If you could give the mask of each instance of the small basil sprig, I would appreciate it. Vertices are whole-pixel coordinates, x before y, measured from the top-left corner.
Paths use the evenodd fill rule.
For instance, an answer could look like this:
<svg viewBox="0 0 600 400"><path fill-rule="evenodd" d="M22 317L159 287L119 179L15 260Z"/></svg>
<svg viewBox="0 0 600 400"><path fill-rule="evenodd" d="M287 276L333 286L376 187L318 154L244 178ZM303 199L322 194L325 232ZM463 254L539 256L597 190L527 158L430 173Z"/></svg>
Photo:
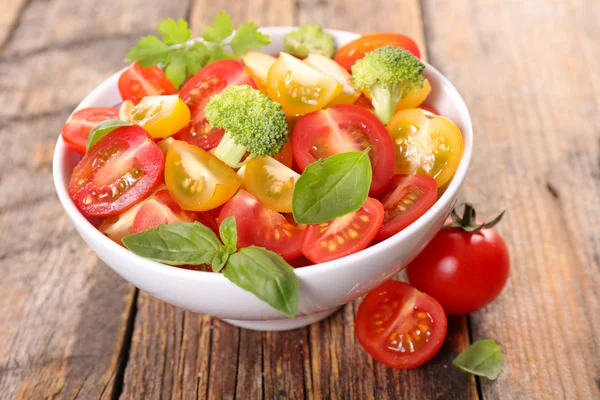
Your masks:
<svg viewBox="0 0 600 400"><path fill-rule="evenodd" d="M170 265L192 265L211 264L214 272L219 272L225 267L223 275L233 283L253 294L290 318L297 314L299 303L299 286L294 270L285 260L275 253L263 248L252 246L241 249L236 252L237 236L236 219L232 216L224 220L220 226L220 235L224 246L214 232L199 222L179 222L163 225L135 234L127 236L122 239L123 244L134 253L140 256Z"/></svg>
<svg viewBox="0 0 600 400"><path fill-rule="evenodd" d="M118 119L110 119L101 122L92 129L89 134L87 140L86 151L89 151L90 148L97 143L100 139L116 129L123 126L132 126L132 124Z"/></svg>
<svg viewBox="0 0 600 400"><path fill-rule="evenodd" d="M453 364L460 369L478 376L484 377L490 380L495 380L501 372L503 364L503 357L501 352L501 348L494 340L488 339L476 341L467 348L453 360Z"/></svg>
<svg viewBox="0 0 600 400"><path fill-rule="evenodd" d="M292 210L294 219L297 223L308 224L316 224L325 222L357 210L363 205L367 198L372 178L371 164L368 156L369 148L362 152L351 152L337 154L316 162L308 166L295 184L292 201Z"/></svg>

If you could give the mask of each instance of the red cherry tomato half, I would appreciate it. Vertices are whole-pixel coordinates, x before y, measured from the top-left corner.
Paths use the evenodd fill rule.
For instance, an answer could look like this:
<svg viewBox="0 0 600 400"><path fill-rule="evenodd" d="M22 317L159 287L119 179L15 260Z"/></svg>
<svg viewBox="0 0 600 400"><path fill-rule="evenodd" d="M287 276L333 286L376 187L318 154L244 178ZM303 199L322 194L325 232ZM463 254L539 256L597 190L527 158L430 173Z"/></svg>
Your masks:
<svg viewBox="0 0 600 400"><path fill-rule="evenodd" d="M357 252L366 248L380 229L383 219L383 207L380 202L372 198L368 198L362 207L358 210L324 223L308 226L305 230L302 237L302 254L314 263L320 263L340 258Z"/></svg>
<svg viewBox="0 0 600 400"><path fill-rule="evenodd" d="M143 68L135 61L121 74L118 83L120 93L123 100L129 100L136 104L140 102L142 98L146 96L163 95L169 95L174 94L178 91L168 79L163 71L158 66L154 66L147 68Z"/></svg>
<svg viewBox="0 0 600 400"><path fill-rule="evenodd" d="M162 224L169 224L175 222L190 222L195 220L194 213L184 211L179 206L171 197L167 189L163 189L153 194L150 198L146 200L136 214L133 222L132 233L138 233L155 227Z"/></svg>
<svg viewBox="0 0 600 400"><path fill-rule="evenodd" d="M289 223L284 216L263 206L254 196L241 189L235 196L224 205L219 216L220 223L230 216L235 216L238 236L237 249L253 245L266 248L279 254L287 261L293 260L301 255L300 246L301 229Z"/></svg>
<svg viewBox="0 0 600 400"><path fill-rule="evenodd" d="M356 316L355 325L357 339L364 349L379 362L393 368L406 369L418 367L433 358L441 348L447 332L447 320L443 309L439 303L432 297L419 291L406 283L398 281L387 281L369 293L360 305Z"/></svg>
<svg viewBox="0 0 600 400"><path fill-rule="evenodd" d="M349 71L350 71L353 64L359 59L363 58L366 53L387 45L390 45L402 48L412 53L415 57L420 58L420 52L418 46L410 37L396 33L369 33L339 48L333 59Z"/></svg>
<svg viewBox="0 0 600 400"><path fill-rule="evenodd" d="M376 237L377 240L383 240L399 232L414 222L430 208L433 206L437 199L437 185L435 180L429 176L421 175L395 175L392 180L387 190L382 196L382 201L385 212L383 224L379 232Z"/></svg>
<svg viewBox="0 0 600 400"><path fill-rule="evenodd" d="M257 89L256 84L250 75L246 72L241 61L235 60L219 60L208 65L188 80L180 89L180 96L190 109L191 113L191 122L173 137L178 140L182 140L206 150L216 147L224 135L223 129L211 129L204 115L204 109L212 95L220 93L227 87L233 85L249 85Z"/></svg>
<svg viewBox="0 0 600 400"><path fill-rule="evenodd" d="M395 153L393 142L384 125L371 113L362 107L351 104L343 104L334 106L302 116L296 123L292 136L292 146L295 161L302 171L313 162L339 153L355 151L362 151L372 145L369 155L371 161L373 173L370 195L375 195L384 191L392 178L394 165Z"/></svg>
<svg viewBox="0 0 600 400"><path fill-rule="evenodd" d="M105 120L118 118L118 109L101 107L93 107L79 110L73 114L63 126L61 132L63 139L70 149L82 155L86 153L87 140L90 132L96 125Z"/></svg>
<svg viewBox="0 0 600 400"><path fill-rule="evenodd" d="M493 229L484 229L475 234L469 233L457 228L447 228L439 232L430 243L408 266L406 270L409 281L420 290L436 298L449 314L466 314L478 310L492 302L502 291L509 277L510 263L508 249L502 237Z"/></svg>
<svg viewBox="0 0 600 400"><path fill-rule="evenodd" d="M149 195L152 189L161 182L163 169L163 159L162 152L146 132L140 127L135 125L118 128L99 140L85 155L73 171L68 188L68 192L76 205L85 216L106 217L121 213Z"/></svg>

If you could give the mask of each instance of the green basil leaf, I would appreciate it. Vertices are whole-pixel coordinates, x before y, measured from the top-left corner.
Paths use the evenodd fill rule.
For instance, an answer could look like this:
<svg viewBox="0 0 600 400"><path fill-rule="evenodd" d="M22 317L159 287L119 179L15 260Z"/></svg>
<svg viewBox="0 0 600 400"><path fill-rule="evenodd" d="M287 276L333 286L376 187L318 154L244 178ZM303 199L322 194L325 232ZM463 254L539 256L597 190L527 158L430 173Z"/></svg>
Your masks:
<svg viewBox="0 0 600 400"><path fill-rule="evenodd" d="M127 236L122 239L123 244L135 254L152 260L171 265L182 265L186 264L197 265L207 263L220 270L227 261L228 252L211 229L198 222L176 222L171 224L163 224L151 229L135 234Z"/></svg>
<svg viewBox="0 0 600 400"><path fill-rule="evenodd" d="M353 152L337 154L309 165L295 184L292 201L292 210L295 222L305 224L316 224L325 222L357 210L363 205L367 198L372 178L371 164L368 155L369 148L362 152Z"/></svg>
<svg viewBox="0 0 600 400"><path fill-rule="evenodd" d="M478 376L484 377L490 380L495 380L499 375L502 369L503 363L503 357L501 352L501 348L494 340L488 339L476 341L467 348L453 360L453 364L460 369Z"/></svg>
<svg viewBox="0 0 600 400"><path fill-rule="evenodd" d="M234 216L230 216L221 222L219 229L220 236L222 241L227 248L234 254L237 250L237 243L238 237L237 233L236 220Z"/></svg>
<svg viewBox="0 0 600 400"><path fill-rule="evenodd" d="M118 119L110 119L101 122L92 129L89 133L86 148L86 152L103 137L118 128L124 126L132 126L132 124Z"/></svg>
<svg viewBox="0 0 600 400"><path fill-rule="evenodd" d="M250 292L290 318L294 318L298 311L299 301L299 284L293 268L278 254L260 247L251 246L242 249L230 256L223 274L229 280L243 289Z"/></svg>

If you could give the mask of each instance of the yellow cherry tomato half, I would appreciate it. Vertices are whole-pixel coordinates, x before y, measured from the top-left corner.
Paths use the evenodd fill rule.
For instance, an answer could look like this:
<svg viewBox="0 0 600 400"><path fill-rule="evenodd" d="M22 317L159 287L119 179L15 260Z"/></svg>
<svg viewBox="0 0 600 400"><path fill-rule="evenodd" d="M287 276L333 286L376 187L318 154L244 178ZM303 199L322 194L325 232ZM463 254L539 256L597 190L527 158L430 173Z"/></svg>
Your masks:
<svg viewBox="0 0 600 400"><path fill-rule="evenodd" d="M145 96L136 106L129 100L124 101L121 106L119 112L119 119L142 126L153 138L164 138L173 135L186 126L190 120L190 111L187 105L180 99L178 95L168 95L164 96Z"/></svg>
<svg viewBox="0 0 600 400"><path fill-rule="evenodd" d="M276 60L276 58L264 53L258 52L247 52L242 58L242 62L247 72L254 80L257 84L260 90L266 91L268 75L269 70Z"/></svg>
<svg viewBox="0 0 600 400"><path fill-rule="evenodd" d="M394 143L396 155L394 169L395 174L427 175L435 179L439 188L447 183L454 174L459 164L463 150L462 136L458 127L451 121L443 117L418 109L406 109L396 113L387 125L388 130Z"/></svg>
<svg viewBox="0 0 600 400"><path fill-rule="evenodd" d="M423 83L423 87L415 89L410 92L397 103L396 111L412 108L416 108L422 104L430 93L431 93L432 89L431 85L428 79L425 79Z"/></svg>
<svg viewBox="0 0 600 400"><path fill-rule="evenodd" d="M247 191L253 195L265 206L275 211L285 213L292 212L292 197L295 184L300 175L275 159L270 157L259 157L254 159L250 159L245 165L244 180L244 185Z"/></svg>
<svg viewBox="0 0 600 400"><path fill-rule="evenodd" d="M171 137L169 137L164 139L157 142L157 145L163 154L163 156L165 159L171 144L176 140Z"/></svg>
<svg viewBox="0 0 600 400"><path fill-rule="evenodd" d="M340 84L342 85L342 89L338 96L334 98L332 102L328 105L343 104L354 104L362 92L355 90L350 80L351 75L347 70L331 59L320 54L309 54L309 56L303 60L303 62L336 80Z"/></svg>
<svg viewBox="0 0 600 400"><path fill-rule="evenodd" d="M342 85L331 77L311 67L300 60L286 53L281 53L279 57L271 67L268 74L267 87L267 92L270 98L281 104L286 115L290 116L303 115L323 108L335 98L342 91Z"/></svg>
<svg viewBox="0 0 600 400"><path fill-rule="evenodd" d="M165 182L171 196L179 205L182 209L194 211L204 211L216 208L228 201L239 189L241 182L234 170L210 153L186 142L174 140L169 148L165 164Z"/></svg>

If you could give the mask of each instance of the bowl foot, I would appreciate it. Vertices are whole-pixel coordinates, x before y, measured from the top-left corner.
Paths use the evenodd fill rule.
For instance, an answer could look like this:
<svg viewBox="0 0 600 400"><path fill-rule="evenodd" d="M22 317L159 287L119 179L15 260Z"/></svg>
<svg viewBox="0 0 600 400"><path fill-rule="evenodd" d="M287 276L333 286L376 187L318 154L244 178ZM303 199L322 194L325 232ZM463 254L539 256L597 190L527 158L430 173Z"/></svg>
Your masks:
<svg viewBox="0 0 600 400"><path fill-rule="evenodd" d="M341 308L341 306L312 314L289 319L269 320L236 320L224 319L224 321L232 325L242 328L259 331L280 331L296 329L310 325L326 318Z"/></svg>

